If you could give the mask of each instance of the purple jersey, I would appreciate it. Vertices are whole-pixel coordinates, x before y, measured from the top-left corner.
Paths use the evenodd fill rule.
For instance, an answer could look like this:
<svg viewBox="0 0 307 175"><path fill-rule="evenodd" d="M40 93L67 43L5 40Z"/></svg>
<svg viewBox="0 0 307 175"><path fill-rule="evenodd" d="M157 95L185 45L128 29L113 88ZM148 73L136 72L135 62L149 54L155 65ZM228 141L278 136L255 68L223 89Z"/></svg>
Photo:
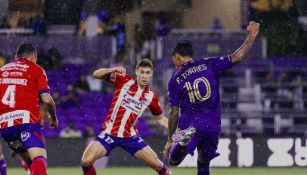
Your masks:
<svg viewBox="0 0 307 175"><path fill-rule="evenodd" d="M225 57L208 58L190 61L182 65L180 69L174 73L169 81L168 86L169 104L172 106L176 106L180 108L180 116L178 125L180 129L185 129L191 126L195 127L199 131L220 131L221 117L221 107L219 91L219 73L228 70L232 65L231 56L223 56Z"/></svg>

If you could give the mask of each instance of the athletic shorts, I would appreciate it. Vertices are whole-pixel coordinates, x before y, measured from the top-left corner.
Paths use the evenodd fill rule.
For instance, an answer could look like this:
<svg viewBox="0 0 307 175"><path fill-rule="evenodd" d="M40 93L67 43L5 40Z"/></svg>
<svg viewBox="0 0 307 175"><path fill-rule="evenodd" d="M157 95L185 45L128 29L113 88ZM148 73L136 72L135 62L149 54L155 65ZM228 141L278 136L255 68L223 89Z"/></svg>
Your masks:
<svg viewBox="0 0 307 175"><path fill-rule="evenodd" d="M198 154L199 157L204 161L210 162L211 160L220 155L217 151L217 149L219 138L219 133L217 132L211 132L201 133L196 131L195 135L194 135L190 141L187 146L187 150L189 154L193 155L195 149L197 148Z"/></svg>
<svg viewBox="0 0 307 175"><path fill-rule="evenodd" d="M105 148L107 151L107 155L105 156L108 156L114 148L118 147L118 146L125 150L132 155L134 155L137 151L141 150L148 145L147 144L139 135L127 138L124 138L114 137L110 135L103 132L103 131L96 137L96 141L100 142Z"/></svg>
<svg viewBox="0 0 307 175"><path fill-rule="evenodd" d="M20 124L22 125L13 126L8 128L2 129L0 129L0 133L1 135L8 144L9 146L14 152L19 154L27 152L28 149L34 147L45 148L45 139L43 133L43 129L41 125L39 124Z"/></svg>

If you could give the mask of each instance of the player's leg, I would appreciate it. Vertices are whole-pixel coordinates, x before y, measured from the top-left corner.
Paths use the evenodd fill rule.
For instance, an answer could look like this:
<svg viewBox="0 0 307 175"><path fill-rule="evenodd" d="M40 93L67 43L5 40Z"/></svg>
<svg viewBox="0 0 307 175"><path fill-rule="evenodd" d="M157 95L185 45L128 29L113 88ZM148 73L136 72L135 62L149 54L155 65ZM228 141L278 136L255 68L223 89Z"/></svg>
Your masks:
<svg viewBox="0 0 307 175"><path fill-rule="evenodd" d="M194 128L191 127L184 130L178 131L172 136L172 138L174 142L174 144L170 150L169 157L169 161L170 165L177 166L183 161L187 154L193 154L193 152L196 147L199 140L197 136L193 137L196 131L195 128Z"/></svg>
<svg viewBox="0 0 307 175"><path fill-rule="evenodd" d="M114 140L114 138L107 134L102 133L96 137L96 140L92 141L87 147L84 152L81 160L81 164L83 172L84 175L96 175L96 171L93 165L96 160L104 156L108 156L112 149L116 147L116 140Z"/></svg>
<svg viewBox="0 0 307 175"><path fill-rule="evenodd" d="M25 153L18 153L19 157L18 159L19 159L21 165L27 173L28 174L30 175L31 173L30 174L30 169L32 161L30 155L29 156L28 152L23 152Z"/></svg>
<svg viewBox="0 0 307 175"><path fill-rule="evenodd" d="M24 124L20 126L22 132L20 134L20 139L22 143L23 148L26 150L30 157L32 162L31 163L30 170L32 175L47 175L47 162L46 155L47 155L45 147L45 141L43 133L43 129L40 124Z"/></svg>
<svg viewBox="0 0 307 175"><path fill-rule="evenodd" d="M201 140L197 146L198 153L197 168L197 175L210 175L209 167L210 165L211 160L220 155L216 152L218 143L219 135L219 133L217 132L213 132L211 133L209 132L203 135Z"/></svg>
<svg viewBox="0 0 307 175"><path fill-rule="evenodd" d="M210 161L204 160L200 157L202 156L199 156L197 162L197 175L210 175L209 167L210 165Z"/></svg>
<svg viewBox="0 0 307 175"><path fill-rule="evenodd" d="M7 175L7 167L6 162L4 158L2 147L1 143L0 145L0 175Z"/></svg>
<svg viewBox="0 0 307 175"><path fill-rule="evenodd" d="M96 175L96 171L93 165L96 160L106 155L107 153L106 149L102 144L95 140L88 145L84 152L82 157L81 162L83 173L85 175Z"/></svg>
<svg viewBox="0 0 307 175"><path fill-rule="evenodd" d="M142 149L138 151L134 154L134 156L144 161L152 168L160 174L158 175L169 175L171 174L167 167L161 162L155 152L148 146L147 146Z"/></svg>

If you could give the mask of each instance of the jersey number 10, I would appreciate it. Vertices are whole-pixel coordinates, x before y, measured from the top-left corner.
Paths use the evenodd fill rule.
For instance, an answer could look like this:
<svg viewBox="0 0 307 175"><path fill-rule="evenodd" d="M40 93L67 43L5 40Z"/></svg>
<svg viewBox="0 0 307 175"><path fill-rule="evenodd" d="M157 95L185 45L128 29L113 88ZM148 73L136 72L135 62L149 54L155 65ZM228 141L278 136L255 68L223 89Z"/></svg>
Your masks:
<svg viewBox="0 0 307 175"><path fill-rule="evenodd" d="M10 106L8 107L14 108L16 103L15 99L16 85L9 85L6 90L4 95L1 101L3 104L8 105Z"/></svg>
<svg viewBox="0 0 307 175"><path fill-rule="evenodd" d="M211 87L209 81L205 77L202 77L195 79L193 83L193 88L190 82L186 82L184 87L187 88L188 93L190 102L193 104L195 103L195 98L200 101L204 101L208 99L211 95ZM202 82L205 84L206 88L206 93L203 97L201 94L199 90L199 83Z"/></svg>

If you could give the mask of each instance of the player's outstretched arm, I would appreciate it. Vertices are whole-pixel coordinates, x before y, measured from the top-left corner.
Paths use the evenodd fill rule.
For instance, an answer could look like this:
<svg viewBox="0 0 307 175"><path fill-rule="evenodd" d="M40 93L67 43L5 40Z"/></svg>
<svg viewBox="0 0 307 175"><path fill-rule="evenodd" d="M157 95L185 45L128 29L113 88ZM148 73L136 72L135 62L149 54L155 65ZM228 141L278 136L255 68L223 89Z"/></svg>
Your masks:
<svg viewBox="0 0 307 175"><path fill-rule="evenodd" d="M122 67L116 67L112 68L102 68L95 71L94 70L93 76L94 78L99 79L106 79L111 73L115 72L125 75L126 73L126 69Z"/></svg>
<svg viewBox="0 0 307 175"><path fill-rule="evenodd" d="M247 27L248 35L245 41L240 48L235 51L232 55L232 63L235 64L236 64L243 61L245 59L248 52L252 46L255 41L257 36L259 32L259 30L260 24L253 21L251 21Z"/></svg>
<svg viewBox="0 0 307 175"><path fill-rule="evenodd" d="M168 119L162 114L155 116L154 117L157 123L165 129L168 130L169 126L168 128Z"/></svg>
<svg viewBox="0 0 307 175"><path fill-rule="evenodd" d="M58 119L56 113L56 106L54 101L50 94L51 93L42 93L41 96L41 98L43 102L47 107L47 110L50 115L51 119L50 124L52 128L56 128L58 125Z"/></svg>

